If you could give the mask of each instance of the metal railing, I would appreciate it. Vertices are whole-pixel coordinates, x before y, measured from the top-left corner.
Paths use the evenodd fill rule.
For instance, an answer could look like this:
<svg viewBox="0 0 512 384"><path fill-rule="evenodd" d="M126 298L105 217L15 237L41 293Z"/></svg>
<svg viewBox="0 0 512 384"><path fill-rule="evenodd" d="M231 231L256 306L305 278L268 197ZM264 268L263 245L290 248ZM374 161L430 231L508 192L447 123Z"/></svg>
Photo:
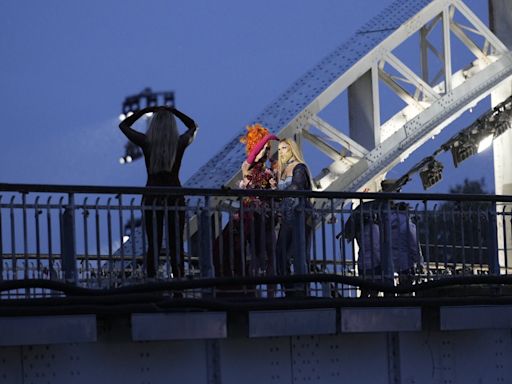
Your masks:
<svg viewBox="0 0 512 384"><path fill-rule="evenodd" d="M0 184L0 285L2 298L34 297L60 295L62 285L94 289L107 289L158 282L171 282L174 288L189 297L244 295L252 297L310 296L333 297L373 296L378 292L416 292L422 283L465 277L498 277L510 274L512 196L361 193L343 193L152 188L22 185ZM155 245L162 226L162 248L146 256L150 236ZM150 257L155 261L155 271L148 276Z"/></svg>

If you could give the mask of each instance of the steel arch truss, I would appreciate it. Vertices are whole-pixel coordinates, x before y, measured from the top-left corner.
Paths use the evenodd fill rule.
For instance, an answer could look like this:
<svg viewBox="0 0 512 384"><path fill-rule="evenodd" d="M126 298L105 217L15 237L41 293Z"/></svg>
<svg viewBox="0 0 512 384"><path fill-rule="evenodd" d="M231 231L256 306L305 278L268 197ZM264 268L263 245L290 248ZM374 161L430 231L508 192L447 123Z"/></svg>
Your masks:
<svg viewBox="0 0 512 384"><path fill-rule="evenodd" d="M320 190L357 190L383 174L421 145L425 140L438 133L464 111L489 94L492 89L512 74L511 62L512 56L503 43L459 0L447 0L432 2L397 30L345 73L333 86L336 90L321 95L305 109L310 117L292 130L302 132L303 137L334 160L316 179ZM356 142L336 128L319 118L320 106L327 106L336 96L349 89L349 102L358 103L356 114L373 117L371 126L362 119L350 118L350 132L355 136L371 138L365 142ZM416 31L420 34L419 68L414 69L404 63L393 52ZM384 84L397 96L405 102L406 106L385 122L380 123L381 98L379 84ZM452 34L473 54L474 59L457 72L452 70ZM321 132L331 141L335 141L343 150L334 151L327 147L327 142L320 137L309 133L310 126ZM437 24L442 24L442 40L436 44L429 40L429 35ZM430 78L432 55L441 63L441 68ZM456 20L457 13L465 19L466 24ZM372 101L361 106L362 96ZM357 78L352 73L364 74ZM480 36L480 45L474 35Z"/></svg>
<svg viewBox="0 0 512 384"><path fill-rule="evenodd" d="M293 136L306 140L332 160L315 178L319 190L357 190L380 178L400 160L404 159L427 139L437 133L467 109L489 94L492 89L512 75L512 56L505 46L461 0L397 0L358 31L355 35L298 80L254 120L285 137ZM222 185L235 185L244 156L243 149L238 140L244 134L243 130L187 181L187 187L218 187ZM320 113L345 91L348 92L349 128L334 126L320 117ZM405 106L386 121L381 122L382 84L404 102ZM418 68L406 65L395 52L414 34L419 34ZM453 49L451 42L454 36L473 54L474 58L456 72L452 68ZM437 25L441 25L441 39L433 40L430 35ZM434 70L436 60L442 69Z"/></svg>

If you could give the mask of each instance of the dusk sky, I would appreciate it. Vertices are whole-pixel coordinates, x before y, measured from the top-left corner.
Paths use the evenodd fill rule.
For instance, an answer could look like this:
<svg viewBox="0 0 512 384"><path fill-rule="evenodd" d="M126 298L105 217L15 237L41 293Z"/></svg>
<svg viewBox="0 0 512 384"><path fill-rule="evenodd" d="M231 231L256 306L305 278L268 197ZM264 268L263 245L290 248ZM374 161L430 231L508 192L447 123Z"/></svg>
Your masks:
<svg viewBox="0 0 512 384"><path fill-rule="evenodd" d="M183 183L295 80L352 35L354 31L392 2L388 0L322 0L312 1L280 0L242 1L236 0L148 1L3 1L0 5L0 103L2 110L2 138L0 142L0 182L55 184L142 186L146 177L143 161L121 166L118 161L124 150L125 138L118 129L118 118L124 98L150 87L155 91L174 90L178 108L192 117L201 126L196 140L186 153L181 173ZM449 154L440 158L445 166L445 181L428 191L441 192L468 177L474 179L485 177L487 188L493 190L491 150L465 162L455 171ZM390 172L389 177L396 178L460 129L466 126L489 108L488 100L462 117L426 149L421 150L398 168ZM465 0L467 4L487 23L487 0ZM417 178L404 190L422 192Z"/></svg>

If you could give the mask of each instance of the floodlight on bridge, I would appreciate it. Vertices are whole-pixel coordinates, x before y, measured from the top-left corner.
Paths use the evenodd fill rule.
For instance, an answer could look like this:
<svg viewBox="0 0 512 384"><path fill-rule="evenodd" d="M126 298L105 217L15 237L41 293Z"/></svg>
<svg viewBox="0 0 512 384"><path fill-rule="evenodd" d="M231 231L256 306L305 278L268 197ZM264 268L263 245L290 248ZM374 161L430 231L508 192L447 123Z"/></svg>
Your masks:
<svg viewBox="0 0 512 384"><path fill-rule="evenodd" d="M141 148L129 141L125 144L125 154L119 160L120 164L125 164L130 163L142 157L143 155Z"/></svg>
<svg viewBox="0 0 512 384"><path fill-rule="evenodd" d="M151 107L159 105L164 105L170 107L174 107L175 103L175 95L173 91L153 92L150 87L146 87L143 91L136 95L126 97L122 104L122 112L119 117L121 121L123 120L134 112L139 110L145 107Z"/></svg>
<svg viewBox="0 0 512 384"><path fill-rule="evenodd" d="M473 142L461 135L460 139L453 142L451 148L451 152L454 165L456 168L462 162L471 156L477 153L479 147Z"/></svg>
<svg viewBox="0 0 512 384"><path fill-rule="evenodd" d="M425 190L431 187L435 184L442 180L442 176L443 164L431 157L429 160L419 172L422 183Z"/></svg>
<svg viewBox="0 0 512 384"><path fill-rule="evenodd" d="M122 121L134 113L142 108L163 105L170 107L174 107L175 103L175 96L173 91L153 92L150 87L146 87L143 91L138 94L126 97L122 104L122 110L118 120ZM142 152L140 148L131 142L127 142L125 145L125 153L119 160L119 164L128 164L142 157ZM148 119L152 116L152 113L148 113L144 116Z"/></svg>

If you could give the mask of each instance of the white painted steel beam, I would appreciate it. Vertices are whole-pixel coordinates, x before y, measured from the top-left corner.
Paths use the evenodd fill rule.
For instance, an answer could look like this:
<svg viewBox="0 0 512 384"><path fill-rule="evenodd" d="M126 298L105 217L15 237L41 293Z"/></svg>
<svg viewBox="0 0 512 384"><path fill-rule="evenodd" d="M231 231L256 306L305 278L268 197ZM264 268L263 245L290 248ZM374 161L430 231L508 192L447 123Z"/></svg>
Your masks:
<svg viewBox="0 0 512 384"><path fill-rule="evenodd" d="M251 122L261 124L281 137L299 137L312 125L361 159L351 164L344 159L334 159L336 153L316 139L308 136L318 145L314 146L333 160L330 164L326 164L316 179L322 189L354 191L374 183L399 161L404 159L430 137L437 134L451 122L486 96L497 86L512 75L512 63L509 50L461 0L397 0L358 30L354 36L341 45L298 80ZM373 120L373 146L346 135L318 116L332 102L365 76L372 84L364 89L372 103L362 109ZM236 187L240 178L240 166L245 158L244 148L238 141L245 132L244 128L216 155L202 167L184 184L188 187L218 188L223 185ZM441 52L443 60L442 79L436 84L431 84L425 77L428 72L428 59L419 57L424 69L416 71L406 65L393 53L412 36L423 29L424 39L420 39L420 51L423 56L430 50L436 55ZM380 118L382 108L379 90L379 81L388 84L392 91L409 105L398 111L385 111L393 117L384 122ZM453 73L451 64L452 48L450 38L453 33L480 59L467 62L463 69ZM486 39L485 47L478 47L453 20L454 12L459 12L467 21L466 26ZM417 89L412 95L382 69L385 61ZM435 43L426 40L431 30L442 19L442 40ZM352 118L353 129L358 123L369 131L367 124ZM427 96L427 100L417 100L422 92Z"/></svg>

